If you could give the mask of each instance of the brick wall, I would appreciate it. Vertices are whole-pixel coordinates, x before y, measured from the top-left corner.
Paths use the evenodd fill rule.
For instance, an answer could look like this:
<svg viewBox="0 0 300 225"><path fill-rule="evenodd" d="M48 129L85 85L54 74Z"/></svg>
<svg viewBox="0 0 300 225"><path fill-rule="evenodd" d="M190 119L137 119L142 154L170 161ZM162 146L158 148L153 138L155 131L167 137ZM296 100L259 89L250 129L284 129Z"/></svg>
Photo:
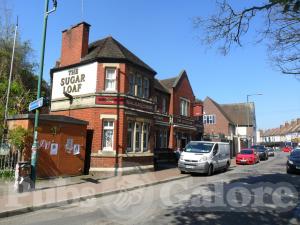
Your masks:
<svg viewBox="0 0 300 225"><path fill-rule="evenodd" d="M117 109L101 108L87 108L85 109L77 109L62 111L51 112L51 114L57 115L61 115L70 116L79 119L84 120L89 122L88 129L92 129L94 131L93 138L92 149L92 153L98 153L99 150L102 150L102 128L103 124L102 123L103 120L100 119L100 115L117 115ZM117 120L115 120L114 125L114 146L113 150L116 150L118 145L119 147L119 153L121 154L123 153L122 149L124 149L125 143L126 145L123 132L124 128L124 110L120 108L119 115L119 132L117 132ZM117 146L117 133L119 137L119 143Z"/></svg>
<svg viewBox="0 0 300 225"><path fill-rule="evenodd" d="M222 133L226 135L229 135L229 122L220 111L212 101L208 98L206 98L203 103L204 111L204 115L209 115L214 114L216 117L216 124L204 124L204 133L209 134L213 134L211 133L217 134Z"/></svg>

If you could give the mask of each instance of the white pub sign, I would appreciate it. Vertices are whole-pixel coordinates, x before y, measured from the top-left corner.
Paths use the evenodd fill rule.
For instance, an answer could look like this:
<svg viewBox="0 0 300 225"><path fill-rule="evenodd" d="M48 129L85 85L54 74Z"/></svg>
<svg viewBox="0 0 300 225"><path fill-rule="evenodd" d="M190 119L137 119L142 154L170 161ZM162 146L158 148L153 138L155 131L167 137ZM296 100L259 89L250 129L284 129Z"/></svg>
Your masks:
<svg viewBox="0 0 300 225"><path fill-rule="evenodd" d="M97 68L97 62L90 64L71 68L53 73L52 92L52 100L61 98L65 98L64 92L73 96L77 96L81 95L92 94L96 92Z"/></svg>

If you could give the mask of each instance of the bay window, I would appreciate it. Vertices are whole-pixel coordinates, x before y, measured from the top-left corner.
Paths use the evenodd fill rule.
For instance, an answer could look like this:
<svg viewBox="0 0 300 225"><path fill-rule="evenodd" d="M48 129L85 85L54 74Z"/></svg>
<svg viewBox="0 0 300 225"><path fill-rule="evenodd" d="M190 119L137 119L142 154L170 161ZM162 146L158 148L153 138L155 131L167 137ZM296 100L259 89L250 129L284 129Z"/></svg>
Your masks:
<svg viewBox="0 0 300 225"><path fill-rule="evenodd" d="M144 98L149 98L149 79L148 78L144 78L143 88L143 92Z"/></svg>
<svg viewBox="0 0 300 225"><path fill-rule="evenodd" d="M141 150L141 132L142 134L141 129L141 124L139 123L135 123L135 150L136 152L140 152Z"/></svg>
<svg viewBox="0 0 300 225"><path fill-rule="evenodd" d="M129 77L129 94L131 95L135 95L135 81L134 76L132 73Z"/></svg>
<svg viewBox="0 0 300 225"><path fill-rule="evenodd" d="M139 97L143 97L143 93L141 92L143 92L142 87L142 77L138 75L136 78L137 86L137 96Z"/></svg>
<svg viewBox="0 0 300 225"><path fill-rule="evenodd" d="M127 140L127 152L144 152L148 151L149 133L149 123L142 122L138 122L128 121Z"/></svg>
<svg viewBox="0 0 300 225"><path fill-rule="evenodd" d="M133 126L134 123L132 122L128 122L128 126L127 137L127 151L129 152L133 151L133 134L134 128L133 130L134 126L133 128L134 124Z"/></svg>

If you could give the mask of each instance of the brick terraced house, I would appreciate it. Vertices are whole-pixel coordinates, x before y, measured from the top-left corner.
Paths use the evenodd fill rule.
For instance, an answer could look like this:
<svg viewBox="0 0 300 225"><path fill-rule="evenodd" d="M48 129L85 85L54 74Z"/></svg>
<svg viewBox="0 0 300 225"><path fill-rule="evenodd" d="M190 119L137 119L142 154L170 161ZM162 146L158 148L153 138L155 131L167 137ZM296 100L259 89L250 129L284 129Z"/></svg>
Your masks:
<svg viewBox="0 0 300 225"><path fill-rule="evenodd" d="M155 78L156 72L111 36L88 44L90 24L82 22L62 32L62 48L60 61L51 71L52 96L51 101L51 114L68 116L83 120L88 121L86 163L90 164L90 171L111 171L117 168L122 172L136 168L143 169L153 169L153 149L158 148L169 148L174 149L184 147L187 142L196 136L201 124L197 126L196 118L193 113L195 97L186 72L182 71L179 75L173 78L159 81Z"/></svg>

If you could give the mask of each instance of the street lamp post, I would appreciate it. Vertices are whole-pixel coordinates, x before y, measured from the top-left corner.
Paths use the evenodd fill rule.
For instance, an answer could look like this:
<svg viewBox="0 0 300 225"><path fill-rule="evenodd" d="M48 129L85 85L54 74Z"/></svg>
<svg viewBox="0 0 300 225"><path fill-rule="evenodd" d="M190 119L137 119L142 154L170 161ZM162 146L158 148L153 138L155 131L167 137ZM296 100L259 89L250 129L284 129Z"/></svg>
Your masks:
<svg viewBox="0 0 300 225"><path fill-rule="evenodd" d="M246 132L247 138L247 144L249 149L251 147L250 144L249 138L250 140L248 133L248 129L250 125L250 106L248 111L247 109L247 128ZM257 93L253 94L247 94L247 106L249 103L249 97L251 96L262 95L262 93ZM254 125L255 124L252 124L252 128ZM253 137L253 134L252 135Z"/></svg>
<svg viewBox="0 0 300 225"><path fill-rule="evenodd" d="M48 10L49 0L45 0L44 22L43 34L42 39L42 46L40 62L40 67L38 79L37 96L38 100L41 96L41 85L43 76L44 60L45 47L46 39L46 35L47 25L48 15L56 10L57 5L57 1L56 0L52 0L53 2L53 9L49 11ZM31 152L31 175L32 187L30 188L34 189L35 188L36 174L36 166L37 160L38 154L37 156L38 142L38 125L39 113L39 109L36 109L35 112L34 128L33 141Z"/></svg>

